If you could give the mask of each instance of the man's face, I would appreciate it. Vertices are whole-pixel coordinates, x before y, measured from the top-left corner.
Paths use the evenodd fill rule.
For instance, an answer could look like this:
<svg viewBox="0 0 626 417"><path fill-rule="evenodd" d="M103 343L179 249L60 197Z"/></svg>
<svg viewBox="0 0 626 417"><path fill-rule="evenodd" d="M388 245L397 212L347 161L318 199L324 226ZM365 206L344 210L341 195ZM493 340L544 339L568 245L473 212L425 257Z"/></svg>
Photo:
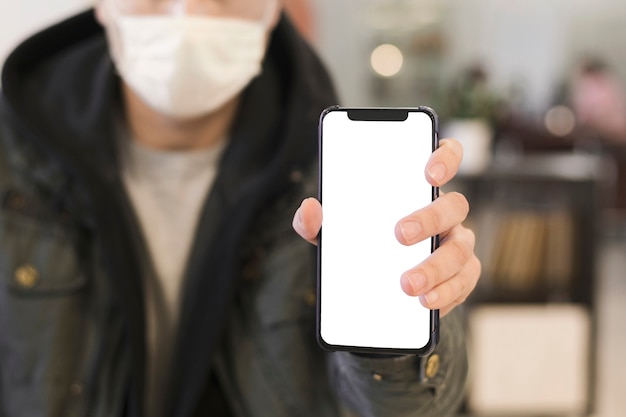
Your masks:
<svg viewBox="0 0 626 417"><path fill-rule="evenodd" d="M274 20L276 16L267 16L270 4L275 0L101 0L100 5L104 1L113 1L119 6L119 10L126 14L140 15L159 14L172 14L207 15L219 17L229 17L240 18L248 20L259 21L266 19Z"/></svg>
<svg viewBox="0 0 626 417"><path fill-rule="evenodd" d="M279 0L99 0L96 10L97 19L105 28L110 54L123 81L131 93L128 97L137 98L158 113L166 116L180 119L198 117L215 111L234 99L260 71L270 34L277 22L280 14Z"/></svg>

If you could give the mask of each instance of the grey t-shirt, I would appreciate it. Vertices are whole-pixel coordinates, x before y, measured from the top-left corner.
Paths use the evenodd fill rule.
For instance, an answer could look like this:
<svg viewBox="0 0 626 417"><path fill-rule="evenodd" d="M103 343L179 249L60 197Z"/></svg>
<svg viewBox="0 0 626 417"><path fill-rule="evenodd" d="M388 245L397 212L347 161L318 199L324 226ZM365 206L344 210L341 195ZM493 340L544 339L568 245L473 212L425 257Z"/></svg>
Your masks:
<svg viewBox="0 0 626 417"><path fill-rule="evenodd" d="M146 306L147 341L146 386L146 410L151 417L157 416L162 407L158 402L164 388L175 338L180 308L180 296L187 260L193 241L200 211L217 174L218 162L225 145L225 139L210 148L188 151L170 151L145 147L133 140L127 140L122 145L122 178L139 221L152 266L152 273L147 273L144 282Z"/></svg>

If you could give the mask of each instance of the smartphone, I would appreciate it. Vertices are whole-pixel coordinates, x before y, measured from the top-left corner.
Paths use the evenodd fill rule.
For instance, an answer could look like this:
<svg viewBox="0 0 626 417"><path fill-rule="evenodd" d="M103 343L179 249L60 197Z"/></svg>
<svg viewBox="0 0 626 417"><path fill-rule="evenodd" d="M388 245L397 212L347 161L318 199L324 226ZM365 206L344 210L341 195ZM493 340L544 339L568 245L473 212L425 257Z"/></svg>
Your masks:
<svg viewBox="0 0 626 417"><path fill-rule="evenodd" d="M424 355L434 349L439 337L439 312L422 307L418 297L409 296L402 291L399 281L402 273L420 263L437 247L438 236L410 246L400 245L395 236L395 225L400 219L429 204L438 196L438 189L427 182L424 172L427 161L438 145L437 114L431 108L353 108L331 107L322 112L319 124L319 196L323 209L323 219L318 244L318 279L317 332L319 345L328 350L343 350L374 353L402 353Z"/></svg>

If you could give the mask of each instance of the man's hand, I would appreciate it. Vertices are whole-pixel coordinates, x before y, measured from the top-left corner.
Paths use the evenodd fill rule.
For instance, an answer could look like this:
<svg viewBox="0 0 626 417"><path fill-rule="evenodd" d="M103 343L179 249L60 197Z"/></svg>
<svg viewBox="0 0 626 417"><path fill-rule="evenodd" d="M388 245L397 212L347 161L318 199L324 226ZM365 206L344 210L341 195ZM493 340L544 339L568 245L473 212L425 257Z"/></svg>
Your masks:
<svg viewBox="0 0 626 417"><path fill-rule="evenodd" d="M469 211L469 204L462 194L455 192L441 194L439 198L429 205L410 214L397 223L395 233L399 243L406 245L412 245L438 234L440 235L440 246L426 260L401 275L400 284L405 293L411 296L419 296L422 304L429 309L439 309L442 317L464 301L476 286L481 270L480 262L474 253L475 238L473 232L461 225ZM431 185L439 187L451 180L457 172L463 153L461 145L455 139L442 139L440 143L440 147L433 153L426 166L425 173L426 178ZM293 226L297 233L309 242L316 244L318 234L322 224L322 207L319 201L314 198L306 198L294 215Z"/></svg>

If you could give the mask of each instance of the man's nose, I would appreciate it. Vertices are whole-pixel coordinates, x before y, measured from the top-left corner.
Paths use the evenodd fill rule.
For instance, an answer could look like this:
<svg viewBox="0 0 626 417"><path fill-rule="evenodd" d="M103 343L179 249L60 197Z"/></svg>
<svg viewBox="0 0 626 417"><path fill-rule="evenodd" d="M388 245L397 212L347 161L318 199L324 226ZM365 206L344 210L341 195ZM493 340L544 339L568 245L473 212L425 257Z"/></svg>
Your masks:
<svg viewBox="0 0 626 417"><path fill-rule="evenodd" d="M172 14L181 15L189 13L190 9L190 7L193 5L187 4L195 0L172 0L171 4L169 8Z"/></svg>
<svg viewBox="0 0 626 417"><path fill-rule="evenodd" d="M205 13L211 10L212 3L214 3L214 0L171 0L170 11L174 14L184 15L185 14L190 14Z"/></svg>

